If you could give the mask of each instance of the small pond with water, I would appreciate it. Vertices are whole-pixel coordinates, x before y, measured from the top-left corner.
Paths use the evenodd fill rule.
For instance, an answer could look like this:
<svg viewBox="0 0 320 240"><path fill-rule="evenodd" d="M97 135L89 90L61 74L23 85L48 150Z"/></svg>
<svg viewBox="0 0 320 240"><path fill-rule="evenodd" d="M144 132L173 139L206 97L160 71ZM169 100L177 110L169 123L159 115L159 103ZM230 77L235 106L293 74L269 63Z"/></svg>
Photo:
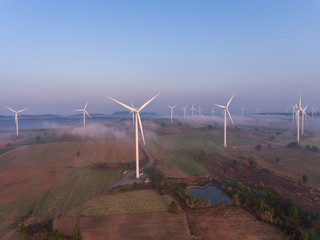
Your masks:
<svg viewBox="0 0 320 240"><path fill-rule="evenodd" d="M208 187L201 189L203 188L191 188L189 189L190 195L196 197L194 198L203 199L209 199L212 205L225 204L233 204L233 200L226 195L223 191L218 188L214 186L208 186Z"/></svg>

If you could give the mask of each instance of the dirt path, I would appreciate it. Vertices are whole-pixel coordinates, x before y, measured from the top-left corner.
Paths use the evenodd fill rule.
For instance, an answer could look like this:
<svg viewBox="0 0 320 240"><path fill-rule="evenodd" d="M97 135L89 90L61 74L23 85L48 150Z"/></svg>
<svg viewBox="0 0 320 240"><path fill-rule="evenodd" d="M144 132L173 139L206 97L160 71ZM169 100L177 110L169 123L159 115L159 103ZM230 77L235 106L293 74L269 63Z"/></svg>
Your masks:
<svg viewBox="0 0 320 240"><path fill-rule="evenodd" d="M141 179L136 179L135 176L135 170L130 170L132 171L128 171L126 175L117 182L113 184L107 188L102 191L106 191L112 189L116 187L120 187L121 186L134 184L134 182L140 182L144 181L140 178ZM142 171L147 168L153 165L154 165L155 161L151 154L150 153L144 145L140 144L140 146L144 151L147 157L147 162L144 166L140 168L140 171Z"/></svg>

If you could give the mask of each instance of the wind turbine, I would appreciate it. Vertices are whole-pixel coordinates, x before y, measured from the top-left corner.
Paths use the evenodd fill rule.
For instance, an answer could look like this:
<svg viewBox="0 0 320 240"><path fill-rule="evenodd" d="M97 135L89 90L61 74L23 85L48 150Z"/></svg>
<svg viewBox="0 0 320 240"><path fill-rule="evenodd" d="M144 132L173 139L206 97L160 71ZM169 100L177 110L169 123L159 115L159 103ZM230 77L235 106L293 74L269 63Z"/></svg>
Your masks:
<svg viewBox="0 0 320 240"><path fill-rule="evenodd" d="M300 140L300 110L303 114L304 110L301 106L301 95L300 93L299 106L295 109L297 109L295 115L296 115L297 127L297 142L301 141ZM302 116L303 118L303 115Z"/></svg>
<svg viewBox="0 0 320 240"><path fill-rule="evenodd" d="M91 117L86 110L86 108L88 104L88 102L87 102L84 107L83 109L78 109L73 111L78 111L83 112L83 125L85 129L85 118L86 114L90 119Z"/></svg>
<svg viewBox="0 0 320 240"><path fill-rule="evenodd" d="M296 111L298 107L296 103L295 105L291 105L292 109L292 120L294 123L294 116Z"/></svg>
<svg viewBox="0 0 320 240"><path fill-rule="evenodd" d="M214 115L215 111L213 107L212 108L211 112L212 114L212 118Z"/></svg>
<svg viewBox="0 0 320 240"><path fill-rule="evenodd" d="M306 107L302 109L302 129L301 127L302 132L301 132L303 136L304 132L304 119L307 117L309 117L306 112L306 110L308 106L308 104Z"/></svg>
<svg viewBox="0 0 320 240"><path fill-rule="evenodd" d="M172 106L168 105L168 106L171 110L171 125L173 121L173 110L176 106L177 105Z"/></svg>
<svg viewBox="0 0 320 240"><path fill-rule="evenodd" d="M192 108L190 109L192 113L192 116L194 116L194 111L197 109L195 109L193 104L192 103Z"/></svg>
<svg viewBox="0 0 320 240"><path fill-rule="evenodd" d="M245 108L243 107L241 107L241 116L243 117L244 116L244 112Z"/></svg>
<svg viewBox="0 0 320 240"><path fill-rule="evenodd" d="M314 118L314 116L317 112L317 107L312 107L312 111L311 109L312 114L312 118Z"/></svg>
<svg viewBox="0 0 320 240"><path fill-rule="evenodd" d="M200 105L199 104L199 108L198 111L200 117L202 110Z"/></svg>
<svg viewBox="0 0 320 240"><path fill-rule="evenodd" d="M143 131L143 129L139 112L144 109L147 105L157 97L160 93L159 93L155 95L155 96L145 103L138 109L131 107L114 99L110 97L107 97L111 100L114 101L119 104L131 111L133 112L135 119L135 136L136 154L136 178L139 178L139 152L138 133L138 126L139 124L141 133L142 137L143 143L145 146L145 141Z"/></svg>
<svg viewBox="0 0 320 240"><path fill-rule="evenodd" d="M185 121L186 115L187 104L184 108L180 108L184 111L184 119Z"/></svg>
<svg viewBox="0 0 320 240"><path fill-rule="evenodd" d="M11 111L15 113L15 120L14 120L16 127L16 135L19 136L18 121L18 113L19 113L28 109L28 108L23 109L18 111L16 111L7 106L4 106L7 108Z"/></svg>
<svg viewBox="0 0 320 240"><path fill-rule="evenodd" d="M256 109L256 115L258 116L261 109L258 107Z"/></svg>
<svg viewBox="0 0 320 240"><path fill-rule="evenodd" d="M230 99L226 106L219 105L217 104L213 104L223 109L224 113L224 147L226 147L226 117L227 119L226 113L228 112L229 117L234 127L234 123L233 121L230 113L228 109L229 105L231 102L235 94L235 92Z"/></svg>

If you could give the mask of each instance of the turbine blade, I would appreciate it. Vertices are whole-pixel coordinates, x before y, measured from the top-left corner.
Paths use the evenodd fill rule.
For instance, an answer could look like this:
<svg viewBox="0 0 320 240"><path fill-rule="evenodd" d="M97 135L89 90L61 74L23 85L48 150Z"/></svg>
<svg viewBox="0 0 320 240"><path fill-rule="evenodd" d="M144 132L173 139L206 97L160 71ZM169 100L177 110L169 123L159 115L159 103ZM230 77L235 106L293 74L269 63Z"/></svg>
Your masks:
<svg viewBox="0 0 320 240"><path fill-rule="evenodd" d="M29 109L30 108L26 108L18 111L16 112L19 113Z"/></svg>
<svg viewBox="0 0 320 240"><path fill-rule="evenodd" d="M109 99L121 105L129 110L136 112L134 111L137 111L133 108L123 103L121 103L121 102L114 99L110 97L108 97Z"/></svg>
<svg viewBox="0 0 320 240"><path fill-rule="evenodd" d="M86 109L86 108L88 104L88 101L85 105L84 109Z"/></svg>
<svg viewBox="0 0 320 240"><path fill-rule="evenodd" d="M5 107L15 113L16 111L7 106L5 106Z"/></svg>
<svg viewBox="0 0 320 240"><path fill-rule="evenodd" d="M228 107L232 100L235 95L235 92L230 99L227 105L225 106Z"/></svg>
<svg viewBox="0 0 320 240"><path fill-rule="evenodd" d="M219 107L223 109L227 108L225 107L227 106L217 105L219 104L214 104L214 105Z"/></svg>
<svg viewBox="0 0 320 240"><path fill-rule="evenodd" d="M144 136L143 129L140 116L139 112L137 113L140 129L143 141L144 146L145 145L145 141Z"/></svg>
<svg viewBox="0 0 320 240"><path fill-rule="evenodd" d="M161 93L159 93L157 94L152 98L144 104L138 109L138 113L139 112L144 108L152 101Z"/></svg>
<svg viewBox="0 0 320 240"><path fill-rule="evenodd" d="M83 111L83 109L75 109L77 110L73 110L76 111Z"/></svg>
<svg viewBox="0 0 320 240"><path fill-rule="evenodd" d="M87 111L85 110L84 110L88 117L91 118L91 117Z"/></svg>
<svg viewBox="0 0 320 240"><path fill-rule="evenodd" d="M230 113L227 107L226 109L227 111L230 119L234 127L234 122L233 121Z"/></svg>

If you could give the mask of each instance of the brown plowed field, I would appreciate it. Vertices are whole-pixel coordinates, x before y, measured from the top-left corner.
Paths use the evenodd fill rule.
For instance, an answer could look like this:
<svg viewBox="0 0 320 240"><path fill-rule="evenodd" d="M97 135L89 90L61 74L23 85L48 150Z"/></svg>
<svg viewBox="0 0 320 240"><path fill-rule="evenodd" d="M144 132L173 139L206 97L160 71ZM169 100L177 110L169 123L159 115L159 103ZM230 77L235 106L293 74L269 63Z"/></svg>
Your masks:
<svg viewBox="0 0 320 240"><path fill-rule="evenodd" d="M231 240L278 240L285 239L285 236L278 229L258 220L246 211L238 207L232 206L221 207L213 208L205 212L192 212L187 214L188 222L194 239L205 240L220 240L224 239Z"/></svg>
<svg viewBox="0 0 320 240"><path fill-rule="evenodd" d="M82 237L83 240L139 240L163 240L167 239L182 240L186 240L191 239L185 213L181 212L177 214L173 214L164 212L162 213L149 213L129 215L98 216L90 217L65 217L54 219L53 228L70 235L75 224L78 224L80 228Z"/></svg>

